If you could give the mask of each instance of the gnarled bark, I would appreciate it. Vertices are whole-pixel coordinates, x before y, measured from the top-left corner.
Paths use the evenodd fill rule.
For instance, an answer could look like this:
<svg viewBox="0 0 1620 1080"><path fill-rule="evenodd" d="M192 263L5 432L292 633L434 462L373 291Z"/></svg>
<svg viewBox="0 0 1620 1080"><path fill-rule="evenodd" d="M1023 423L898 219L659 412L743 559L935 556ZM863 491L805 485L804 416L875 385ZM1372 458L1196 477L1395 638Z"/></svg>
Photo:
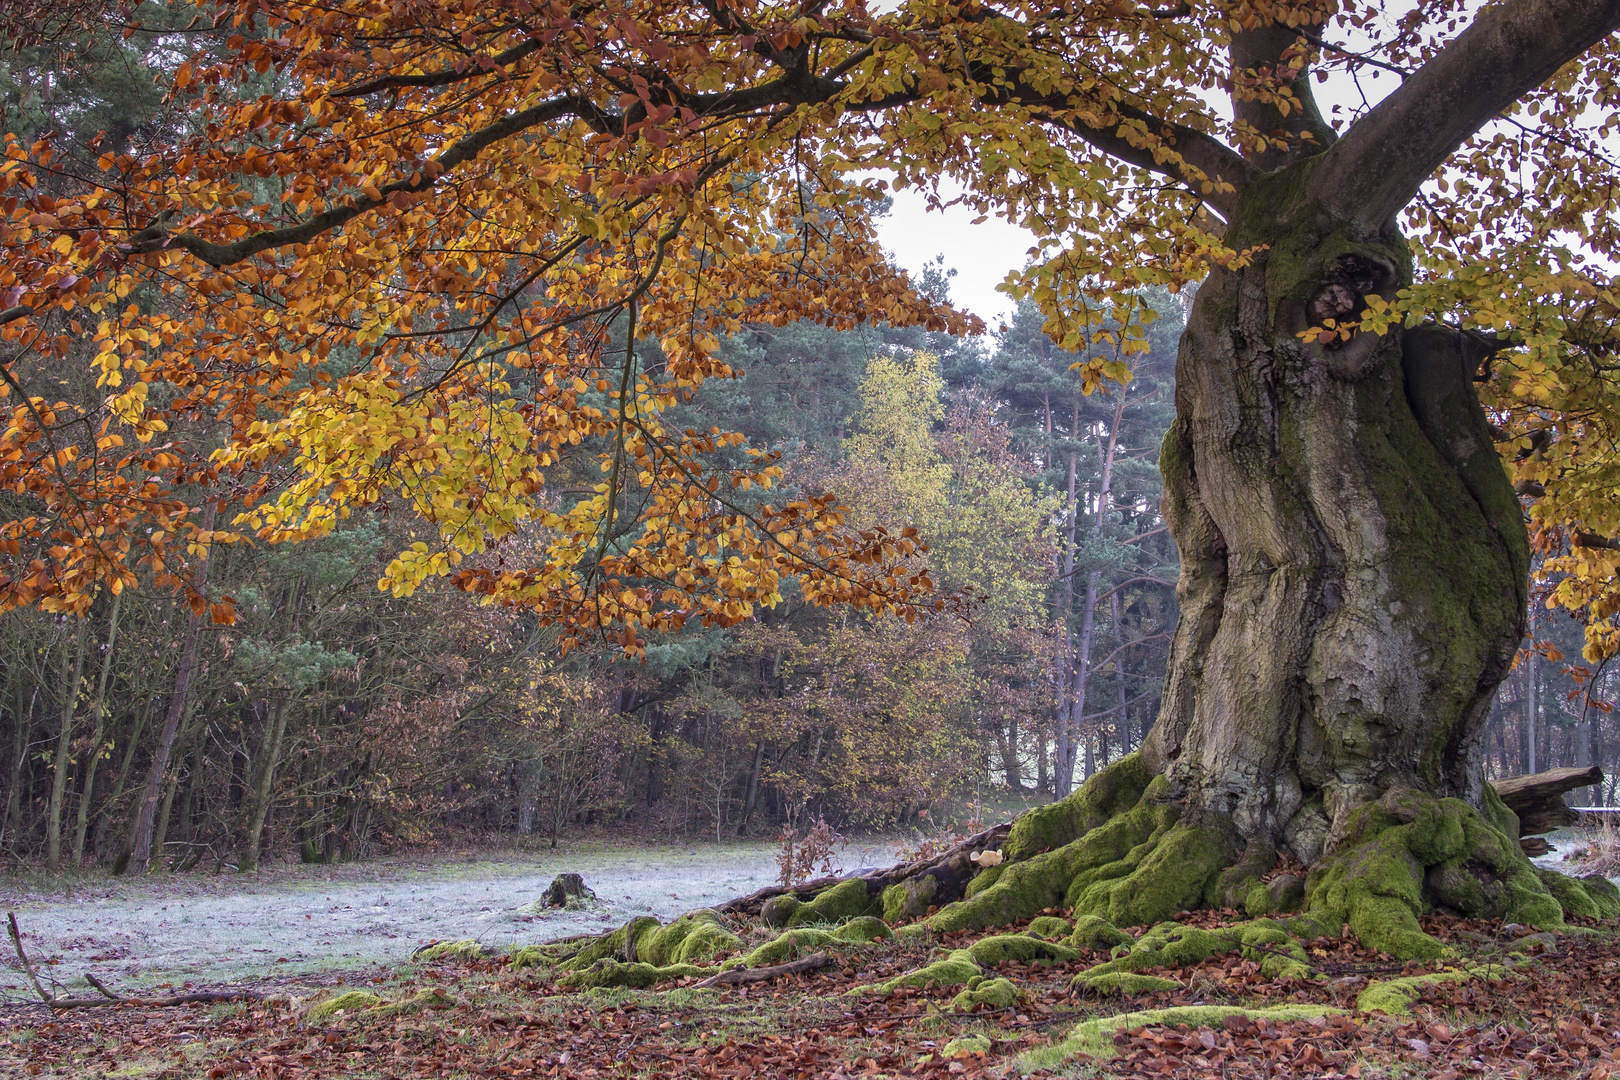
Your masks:
<svg viewBox="0 0 1620 1080"><path fill-rule="evenodd" d="M1298 336L1328 319L1353 320L1371 294L1392 298L1411 278L1405 242L1392 228L1369 233L1326 215L1302 196L1313 162L1272 176L1252 191L1253 211L1233 222L1234 247L1260 249L1246 268L1213 272L1195 303L1178 362L1178 415L1162 453L1166 518L1182 552L1182 619L1173 647L1163 712L1143 751L1150 767L1165 772L1185 815L1232 824L1246 851L1287 850L1309 865L1344 831L1348 814L1395 786L1481 804L1483 724L1491 695L1511 664L1525 620L1528 546L1517 501L1500 467L1470 380L1481 347L1467 335L1432 326L1383 337L1362 333L1324 345Z"/></svg>

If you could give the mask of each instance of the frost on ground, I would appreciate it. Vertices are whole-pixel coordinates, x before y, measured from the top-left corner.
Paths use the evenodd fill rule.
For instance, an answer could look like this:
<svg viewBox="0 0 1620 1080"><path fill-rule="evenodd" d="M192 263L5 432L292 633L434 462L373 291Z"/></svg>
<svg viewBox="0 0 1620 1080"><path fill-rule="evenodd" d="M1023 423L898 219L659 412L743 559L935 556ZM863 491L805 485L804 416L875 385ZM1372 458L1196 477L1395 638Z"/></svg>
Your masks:
<svg viewBox="0 0 1620 1080"><path fill-rule="evenodd" d="M424 942L474 938L495 950L615 927L636 914L670 918L690 909L714 905L776 882L776 845L748 843L626 848L591 843L536 853L427 862L386 860L338 867L293 867L253 876L157 877L136 881L105 878L0 880L0 906L17 914L31 959L64 989L83 992L86 971L124 989L245 983L402 962ZM516 910L538 899L557 873L580 872L599 901L589 909L527 913ZM852 843L840 854L845 869L893 864L897 853L892 843ZM0 968L0 996L31 997L20 970Z"/></svg>

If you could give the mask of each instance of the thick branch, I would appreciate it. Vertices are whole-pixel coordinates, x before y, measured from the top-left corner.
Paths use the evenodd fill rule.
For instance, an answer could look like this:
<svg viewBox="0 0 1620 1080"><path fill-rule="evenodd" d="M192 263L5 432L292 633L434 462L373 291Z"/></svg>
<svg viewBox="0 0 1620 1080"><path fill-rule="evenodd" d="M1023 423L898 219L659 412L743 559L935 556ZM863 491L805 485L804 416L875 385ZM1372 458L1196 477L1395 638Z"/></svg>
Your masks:
<svg viewBox="0 0 1620 1080"><path fill-rule="evenodd" d="M1465 141L1519 98L1548 80L1559 68L1620 28L1620 0L1511 0L1485 8L1468 28L1358 122L1330 149L1312 176L1310 194L1328 210L1372 229L1380 229L1415 196L1423 182Z"/></svg>
<svg viewBox="0 0 1620 1080"><path fill-rule="evenodd" d="M1262 170L1275 170L1325 150L1336 138L1333 128L1322 119L1311 88L1309 66L1300 68L1292 82L1280 83L1280 74L1286 70L1289 51L1297 47L1302 35L1294 28L1272 24L1233 34L1231 44L1234 118L1261 136L1283 140L1287 145L1257 148L1247 156ZM1285 115L1274 103L1236 92L1250 72L1266 72L1279 90L1285 87L1293 96L1295 104Z"/></svg>
<svg viewBox="0 0 1620 1080"><path fill-rule="evenodd" d="M476 157L487 147L528 129L569 116L584 118L600 130L606 130L610 119L590 101L566 95L517 112L458 140L411 179L398 181L382 187L377 198L362 197L312 216L295 226L257 232L233 244L216 244L192 233L170 235L160 223L131 238L129 249L134 254L178 246L216 267L237 263L259 253L284 246L307 243L361 215L384 206L390 196L401 193L412 194L432 188L440 177Z"/></svg>
<svg viewBox="0 0 1620 1080"><path fill-rule="evenodd" d="M1124 121L1142 124L1148 131L1157 135L1189 166L1200 171L1212 181L1223 181L1232 185L1235 192L1200 192L1208 205L1229 218L1244 187L1260 170L1214 137L1186 126L1161 120L1129 105L1119 104L1115 109ZM1088 125L1071 115L1064 115L1069 103L1062 98L1048 97L1033 99L1005 93L982 97L987 105L1016 103L1040 110L1052 110L1041 118L1045 123L1072 133L1097 149L1126 163L1166 176L1179 183L1189 182L1189 177L1178 167L1157 157L1153 148L1135 145L1124 133L1124 123L1105 128Z"/></svg>
<svg viewBox="0 0 1620 1080"><path fill-rule="evenodd" d="M343 98L358 97L389 89L426 88L445 86L467 79L482 76L492 70L509 66L544 47L547 41L537 36L524 41L502 52L486 57L474 57L461 67L416 74L390 74L350 87L331 92L332 97Z"/></svg>

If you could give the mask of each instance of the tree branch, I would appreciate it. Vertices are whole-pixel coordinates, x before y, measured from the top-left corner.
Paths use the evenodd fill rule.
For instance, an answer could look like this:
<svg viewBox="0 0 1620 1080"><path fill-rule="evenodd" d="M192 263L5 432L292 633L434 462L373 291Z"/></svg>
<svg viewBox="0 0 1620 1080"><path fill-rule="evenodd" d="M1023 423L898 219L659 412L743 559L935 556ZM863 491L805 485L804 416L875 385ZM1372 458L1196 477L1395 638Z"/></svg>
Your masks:
<svg viewBox="0 0 1620 1080"><path fill-rule="evenodd" d="M1200 171L1212 181L1225 181L1233 186L1234 192L1198 192L1207 204L1229 219L1236 206L1238 194L1260 171L1235 151L1211 136L1192 128L1162 120L1132 106L1120 104L1115 109L1123 121L1142 124L1150 131L1159 134L1186 164ZM981 96L986 105L1014 103L1051 111L1051 115L1040 117L1043 122L1070 132L1097 149L1129 164L1166 176L1179 183L1189 183L1191 178L1170 163L1159 159L1152 148L1134 145L1123 133L1124 123L1107 128L1088 125L1071 116L1062 115L1069 102L1053 97L1030 99L1012 93Z"/></svg>
<svg viewBox="0 0 1620 1080"><path fill-rule="evenodd" d="M1543 83L1564 66L1620 27L1620 0L1510 0L1484 9L1469 27L1360 120L1328 151L1310 179L1310 194L1330 212L1374 230L1381 229L1416 195L1421 185L1460 145L1519 98Z"/></svg>
<svg viewBox="0 0 1620 1080"><path fill-rule="evenodd" d="M570 95L553 99L520 111L455 141L444 153L430 160L417 176L380 187L378 198L363 197L314 215L297 225L257 232L233 244L215 244L193 233L169 234L160 222L131 238L128 251L138 254L174 247L185 249L216 268L239 262L261 252L283 246L307 243L363 214L386 205L390 196L399 193L413 194L434 187L439 178L478 156L485 149L524 130L568 116L582 117L600 130L608 130L609 118L593 102Z"/></svg>

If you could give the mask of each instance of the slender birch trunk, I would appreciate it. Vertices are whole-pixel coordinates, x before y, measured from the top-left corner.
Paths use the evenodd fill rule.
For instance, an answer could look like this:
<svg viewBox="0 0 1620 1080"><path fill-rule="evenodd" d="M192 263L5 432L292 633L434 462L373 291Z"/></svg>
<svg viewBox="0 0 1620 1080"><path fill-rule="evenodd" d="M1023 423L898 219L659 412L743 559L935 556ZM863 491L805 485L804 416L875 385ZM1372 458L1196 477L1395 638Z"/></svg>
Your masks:
<svg viewBox="0 0 1620 1080"><path fill-rule="evenodd" d="M199 614L188 614L168 710L147 773L129 842L127 859L120 859L120 865L114 871L137 876L145 874L149 868L159 800L175 739L186 710L203 616ZM206 585L211 558L204 554L199 566L196 584L199 593ZM203 529L212 531L216 510L211 501L205 512Z"/></svg>
<svg viewBox="0 0 1620 1080"><path fill-rule="evenodd" d="M98 677L92 712L94 719L89 755L81 788L75 826L72 861L76 866L82 862L95 781L103 751L107 716L106 695L116 641L122 593L113 596L108 623L108 635Z"/></svg>
<svg viewBox="0 0 1620 1080"><path fill-rule="evenodd" d="M54 873L61 867L61 833L62 815L71 763L71 739L83 677L84 662L87 645L87 620L81 616L77 622L75 647L71 667L65 647L60 657L60 680L62 687L61 718L53 765L52 783L46 818L46 848L47 866Z"/></svg>

